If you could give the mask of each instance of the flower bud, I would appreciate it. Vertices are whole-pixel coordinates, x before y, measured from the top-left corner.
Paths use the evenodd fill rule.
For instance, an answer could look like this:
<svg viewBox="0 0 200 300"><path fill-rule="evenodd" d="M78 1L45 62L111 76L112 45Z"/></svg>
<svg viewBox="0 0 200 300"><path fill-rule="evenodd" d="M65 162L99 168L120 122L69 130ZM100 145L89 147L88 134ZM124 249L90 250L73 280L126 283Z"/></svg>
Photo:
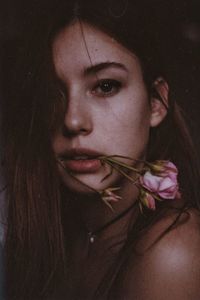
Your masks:
<svg viewBox="0 0 200 300"><path fill-rule="evenodd" d="M155 210L156 208L155 204L155 200L151 194L146 191L142 189L141 189L140 193L140 197L139 198L142 204L146 207L152 210Z"/></svg>

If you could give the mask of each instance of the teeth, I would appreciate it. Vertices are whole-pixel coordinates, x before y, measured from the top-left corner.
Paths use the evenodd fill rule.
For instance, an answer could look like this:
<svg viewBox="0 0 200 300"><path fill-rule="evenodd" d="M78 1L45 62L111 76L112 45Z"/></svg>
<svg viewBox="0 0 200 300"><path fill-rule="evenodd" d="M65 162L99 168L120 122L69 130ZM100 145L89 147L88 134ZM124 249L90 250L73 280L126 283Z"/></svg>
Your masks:
<svg viewBox="0 0 200 300"><path fill-rule="evenodd" d="M73 158L75 160L86 160L90 158L87 156L78 156Z"/></svg>
<svg viewBox="0 0 200 300"><path fill-rule="evenodd" d="M61 160L59 161L74 160L90 160L95 158L95 157L83 155L81 156L82 155L78 156L74 156L68 157L63 156L59 158Z"/></svg>

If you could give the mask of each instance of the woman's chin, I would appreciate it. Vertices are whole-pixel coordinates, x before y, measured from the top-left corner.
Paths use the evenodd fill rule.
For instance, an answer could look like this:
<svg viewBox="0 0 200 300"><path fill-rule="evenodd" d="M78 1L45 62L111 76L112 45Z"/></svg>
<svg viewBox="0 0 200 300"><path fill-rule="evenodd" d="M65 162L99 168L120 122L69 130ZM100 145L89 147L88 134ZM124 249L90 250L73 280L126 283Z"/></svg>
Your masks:
<svg viewBox="0 0 200 300"><path fill-rule="evenodd" d="M119 180L119 174L115 174L115 172L112 173L114 174L112 174L106 178L105 179L106 174L96 173L98 174L65 174L67 173L61 174L61 179L64 185L67 188L71 191L76 193L91 194L98 193L98 191L101 191L109 187L111 187L116 186L116 185Z"/></svg>

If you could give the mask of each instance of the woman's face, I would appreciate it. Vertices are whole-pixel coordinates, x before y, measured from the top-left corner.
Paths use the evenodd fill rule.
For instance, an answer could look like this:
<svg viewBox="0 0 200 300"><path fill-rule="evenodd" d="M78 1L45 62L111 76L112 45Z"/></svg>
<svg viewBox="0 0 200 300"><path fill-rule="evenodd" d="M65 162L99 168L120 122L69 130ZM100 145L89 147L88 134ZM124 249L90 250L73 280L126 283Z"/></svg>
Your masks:
<svg viewBox="0 0 200 300"><path fill-rule="evenodd" d="M99 190L112 186L121 178L115 171L102 182L102 179L109 173L109 167L102 165L96 157L102 155L117 155L128 156L137 159L144 157L149 135L149 130L152 120L152 115L149 100L143 79L140 63L137 57L109 36L95 28L84 23L76 22L62 30L56 37L53 44L53 59L57 76L65 86L67 106L63 125L53 137L53 149L57 158L62 161L59 170L62 180L67 187L76 191L86 191L79 181ZM64 171L63 166L68 172Z"/></svg>

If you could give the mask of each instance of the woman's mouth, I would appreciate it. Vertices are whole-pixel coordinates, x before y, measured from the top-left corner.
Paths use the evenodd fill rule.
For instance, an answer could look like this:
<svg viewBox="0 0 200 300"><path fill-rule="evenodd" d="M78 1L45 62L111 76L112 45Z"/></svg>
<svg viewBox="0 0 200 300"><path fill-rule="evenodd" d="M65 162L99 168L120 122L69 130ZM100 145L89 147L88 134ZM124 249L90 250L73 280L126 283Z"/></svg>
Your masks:
<svg viewBox="0 0 200 300"><path fill-rule="evenodd" d="M97 172L100 168L102 164L99 158L103 154L98 153L95 151L87 149L77 148L76 148L59 155L59 160L64 168L75 173L93 173Z"/></svg>

